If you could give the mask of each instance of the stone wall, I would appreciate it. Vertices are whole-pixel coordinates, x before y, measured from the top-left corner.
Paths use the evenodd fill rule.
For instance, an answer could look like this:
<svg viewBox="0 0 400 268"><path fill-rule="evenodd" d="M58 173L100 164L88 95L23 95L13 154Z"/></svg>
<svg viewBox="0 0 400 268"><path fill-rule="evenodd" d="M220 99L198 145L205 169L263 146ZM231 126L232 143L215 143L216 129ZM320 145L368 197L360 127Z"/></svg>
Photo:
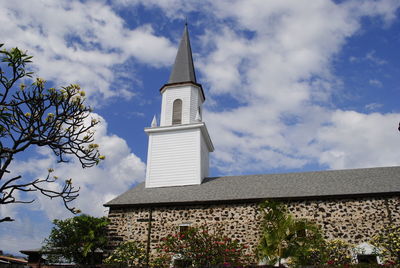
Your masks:
<svg viewBox="0 0 400 268"><path fill-rule="evenodd" d="M305 201L296 201L288 202L288 207L290 212L299 218L306 218L318 224L322 229L324 234L327 239L342 239L352 244L357 245L363 242L369 242L374 235L386 225L391 223L400 224L400 197L383 198L374 197L374 198L337 199Z"/></svg>
<svg viewBox="0 0 400 268"><path fill-rule="evenodd" d="M372 236L386 224L391 223L400 224L400 196L393 197L355 198L296 201L284 201L288 206L289 211L298 218L306 218L320 225L327 239L339 238L356 245L370 240ZM193 226L207 226L211 230L221 229L226 235L247 245L249 253L253 252L257 244L260 233L260 214L257 203L243 203L241 204L224 204L156 207L152 207L151 248L153 253L160 239L167 234L178 231L181 224L189 224ZM148 221L150 208L125 208L111 208L109 214L111 222L109 235L111 240L110 247L114 247L122 241L133 240L146 243L148 234Z"/></svg>
<svg viewBox="0 0 400 268"><path fill-rule="evenodd" d="M257 203L249 203L247 204L200 205L165 207L160 207L152 208L151 247L153 253L161 238L169 234L179 231L179 226L188 224L195 227L207 226L210 232L220 231L224 234L247 245L250 254L256 246L258 241L260 225L260 215ZM145 244L147 241L149 224L148 223L150 208L122 208L116 209L110 208L109 217L111 221L109 231L111 243L110 246L114 247L122 241L132 240L139 241Z"/></svg>

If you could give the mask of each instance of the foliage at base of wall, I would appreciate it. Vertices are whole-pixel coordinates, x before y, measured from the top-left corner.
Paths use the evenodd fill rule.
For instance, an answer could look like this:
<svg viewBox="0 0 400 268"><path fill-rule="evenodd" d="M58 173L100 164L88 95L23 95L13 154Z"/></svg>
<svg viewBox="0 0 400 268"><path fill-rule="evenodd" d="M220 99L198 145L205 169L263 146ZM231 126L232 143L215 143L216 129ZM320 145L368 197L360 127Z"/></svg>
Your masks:
<svg viewBox="0 0 400 268"><path fill-rule="evenodd" d="M375 252L386 261L395 263L400 264L400 226L390 225L385 228L377 235L372 238L371 244L377 248L381 248L380 252Z"/></svg>
<svg viewBox="0 0 400 268"><path fill-rule="evenodd" d="M312 265L316 266L321 265L337 266L344 265L348 265L352 263L354 254L353 250L354 246L344 241L337 239L333 240L327 240L329 241L321 240L318 244L314 244L314 247L308 248L306 252L305 252L299 256L294 256L290 259L290 263L295 266L302 265Z"/></svg>
<svg viewBox="0 0 400 268"><path fill-rule="evenodd" d="M114 250L109 257L106 258L104 262L105 264L116 265L121 265L124 267L129 267L137 265L140 266L147 264L147 259L145 247L142 243L137 242L133 241L128 241L123 243Z"/></svg>
<svg viewBox="0 0 400 268"><path fill-rule="evenodd" d="M259 206L263 217L261 226L262 232L257 252L259 259L266 262L271 265L277 264L280 265L283 259L291 258L294 263L301 264L307 264L308 260L312 258L312 249L317 247L323 243L323 237L318 227L314 224L306 220L300 219L296 219L290 214L288 212L287 208L284 204L272 201L266 201Z"/></svg>
<svg viewBox="0 0 400 268"><path fill-rule="evenodd" d="M155 260L155 265L161 267L168 267L169 263L178 262L182 265L189 265L196 267L214 267L220 265L227 267L237 267L251 263L250 262L250 256L244 253L246 246L242 245L238 242L226 236L222 235L222 232L218 231L211 233L205 228L197 228L189 227L187 231L180 233L170 234L163 238L158 249L160 256L159 258Z"/></svg>
<svg viewBox="0 0 400 268"><path fill-rule="evenodd" d="M262 228L262 233L257 252L259 259L266 262L271 265L280 265L283 259L288 265L296 267L306 266L310 265L314 267L323 266L347 266L358 261L356 259L358 254L364 254L363 249L339 239L329 240L324 239L321 229L316 225L311 222L301 219L296 219L288 213L287 207L282 203L271 201L266 201L260 205L261 212L263 216L261 228ZM370 242L375 248L374 256L379 256L386 266L395 265L400 263L400 226L388 226L377 232L379 233ZM365 264L358 264L362 266Z"/></svg>

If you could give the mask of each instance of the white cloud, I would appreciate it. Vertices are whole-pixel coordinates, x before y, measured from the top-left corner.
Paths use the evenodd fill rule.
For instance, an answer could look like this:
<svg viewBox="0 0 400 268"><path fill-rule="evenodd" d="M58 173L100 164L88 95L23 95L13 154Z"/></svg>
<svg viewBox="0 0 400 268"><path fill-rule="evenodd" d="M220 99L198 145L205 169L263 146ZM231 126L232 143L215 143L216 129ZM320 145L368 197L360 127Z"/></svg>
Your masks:
<svg viewBox="0 0 400 268"><path fill-rule="evenodd" d="M388 62L382 59L377 56L376 57L376 53L373 49L372 51L368 52L365 57L365 59L370 61L378 65L382 65L387 63Z"/></svg>
<svg viewBox="0 0 400 268"><path fill-rule="evenodd" d="M383 86L382 82L376 79L371 79L367 82L371 85L377 87L381 87Z"/></svg>
<svg viewBox="0 0 400 268"><path fill-rule="evenodd" d="M387 27L396 17L396 13L400 3L396 0L380 0L376 1L366 0L357 1L357 0L348 1L343 4L347 8L352 12L354 16L358 17L361 16L365 16L378 17L382 19Z"/></svg>
<svg viewBox="0 0 400 268"><path fill-rule="evenodd" d="M354 62L360 61L358 60L360 59L354 56L351 56L349 59L349 61L353 63Z"/></svg>
<svg viewBox="0 0 400 268"><path fill-rule="evenodd" d="M41 1L35 2L17 1L11 2L2 0L0 11L0 34L7 47L17 46L34 55L34 62L38 75L54 82L58 85L63 85L71 83L79 83L86 89L91 103L100 103L102 99L117 96L129 98L135 93L131 86L120 87L122 82L117 87L112 84L120 78L135 77L131 70L120 73L114 71L115 66L123 63L133 57L135 62L142 63L157 67L164 66L172 62L176 49L166 37L156 36L150 25L143 25L134 29L129 29L124 21L111 8L102 2L90 1L83 3L79 1Z"/></svg>
<svg viewBox="0 0 400 268"><path fill-rule="evenodd" d="M333 113L330 121L331 125L326 126L319 129L317 135L318 144L322 153L320 157L321 164L325 164L334 169L361 167L385 166L400 165L400 154L398 149L400 146L399 134L397 129L400 114L382 114L376 113L368 114L364 114L353 111L344 111L338 110Z"/></svg>
<svg viewBox="0 0 400 268"><path fill-rule="evenodd" d="M49 232L48 225L43 223L39 224L35 223L32 219L33 218L26 215L22 215L17 221L13 222L5 222L1 223L0 228L0 249L4 250L8 253L12 253L21 256L20 250L35 249L40 248L42 244L44 237L48 236Z"/></svg>
<svg viewBox="0 0 400 268"><path fill-rule="evenodd" d="M146 9L158 8L162 9L166 14L169 18L176 19L185 19L190 12L194 11L198 11L200 7L203 9L207 7L207 5L203 5L203 2L199 2L196 0L160 0L115 0L111 3L119 8L125 9L126 8L133 8L139 5L143 5Z"/></svg>
<svg viewBox="0 0 400 268"><path fill-rule="evenodd" d="M362 57L351 56L349 59L350 62L355 63L355 62L368 61L377 65L382 65L387 64L387 61L377 56L376 55L376 51L374 50L370 51L364 56Z"/></svg>
<svg viewBox="0 0 400 268"><path fill-rule="evenodd" d="M202 58L199 66L205 82L209 85L212 102L205 117L216 147L212 163L223 173L237 173L264 172L273 168L300 168L307 164L318 163L329 168L345 168L400 164L400 159L393 153L388 153L390 146L382 150L382 141L376 136L386 137L385 129L380 127L378 117L388 126L396 115L388 114L367 115L352 111L344 111L342 115L332 107L330 96L337 90L336 83L340 83L332 69L332 60L342 48L348 38L361 30L361 18L365 16L379 16L388 25L394 18L399 4L394 1L364 1L358 5L356 1L349 1L339 5L329 1L295 1L253 1L249 2L235 1L217 1L210 10L220 18L230 20L234 27L224 25L208 30L203 38L204 46L215 48L207 57ZM360 128L348 128L346 135L341 135L333 142L326 133L328 124L334 137L336 129L343 127L337 119L352 120L348 114L357 114L367 122L372 131L365 129L364 139L369 145L365 146L358 140ZM219 109L218 96L230 95L238 100L236 107L228 109ZM380 64L384 64L371 52L365 59ZM381 86L379 81L371 79L370 84ZM398 142L392 133L391 140L394 144Z"/></svg>
<svg viewBox="0 0 400 268"><path fill-rule="evenodd" d="M378 109L384 106L382 105L384 104L378 103L377 103L373 102L375 103L370 103L366 105L365 104L365 109L370 110L368 111L373 111Z"/></svg>
<svg viewBox="0 0 400 268"><path fill-rule="evenodd" d="M400 158L381 150L382 143L376 136L386 137L385 130L378 125L377 116L387 125L397 115L389 114L364 114L354 111L345 111L339 112L331 101L331 96L342 90L340 78L336 77L332 63L349 38L356 34L362 34L361 21L364 17L380 18L386 28L396 17L396 13L400 5L399 1L346 1L342 3L331 1L257 1L212 1L197 3L189 1L169 1L136 1L148 7L159 7L169 18L182 18L185 12L180 7L187 6L187 11L198 10L204 13L204 20L200 20L206 30L203 36L198 37L204 50L212 52L201 54L197 59L196 65L201 74L201 81L208 90L208 105L204 118L207 123L216 148L212 162L221 172L227 174L258 172L265 172L272 168L300 168L307 164L319 163L330 168L370 166L400 163ZM333 136L336 129L343 127L339 118L351 121L353 113L363 117L375 134L371 136L364 134L364 139L370 145L365 147L357 140L359 128L349 128L347 133L335 139L326 134L331 130ZM384 60L380 59L372 52L361 59L373 61L378 64L385 64ZM218 98L228 96L235 99L237 103L227 106ZM366 149L374 151L369 156ZM350 61L358 61L354 56ZM128 1L119 1L127 5ZM374 162L374 158L381 159Z"/></svg>

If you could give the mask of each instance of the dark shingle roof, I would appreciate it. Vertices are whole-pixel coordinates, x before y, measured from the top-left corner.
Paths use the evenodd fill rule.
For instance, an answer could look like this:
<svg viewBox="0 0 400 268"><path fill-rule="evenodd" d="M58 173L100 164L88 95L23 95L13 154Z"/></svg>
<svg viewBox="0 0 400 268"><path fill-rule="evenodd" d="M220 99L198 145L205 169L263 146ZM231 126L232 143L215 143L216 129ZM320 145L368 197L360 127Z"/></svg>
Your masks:
<svg viewBox="0 0 400 268"><path fill-rule="evenodd" d="M323 197L370 195L395 194L400 194L400 167L383 167L379 168L372 168L310 172L278 174L249 175L206 178L201 185L182 186L155 188L144 188L144 182L105 204L105 206L122 206L129 205L133 206L148 205L175 204L187 204L217 202L226 202L252 200L259 200L269 198L297 199Z"/></svg>
<svg viewBox="0 0 400 268"><path fill-rule="evenodd" d="M190 43L188 29L186 24L184 30L179 46L173 69L169 78L168 84L187 82L192 82L196 84L196 79Z"/></svg>

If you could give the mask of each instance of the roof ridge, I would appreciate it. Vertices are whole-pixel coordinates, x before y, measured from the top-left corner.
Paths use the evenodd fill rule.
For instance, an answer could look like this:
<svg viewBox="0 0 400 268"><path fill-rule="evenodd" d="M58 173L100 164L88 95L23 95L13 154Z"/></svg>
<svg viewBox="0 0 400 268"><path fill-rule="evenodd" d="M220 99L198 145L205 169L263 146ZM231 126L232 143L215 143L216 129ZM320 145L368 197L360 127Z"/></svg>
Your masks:
<svg viewBox="0 0 400 268"><path fill-rule="evenodd" d="M207 177L204 179L215 179L229 177L258 176L264 176L269 175L267 176L278 175L284 175L297 174L318 173L332 172L359 171L366 170L396 168L400 168L400 166L384 166L380 167L375 167L359 168L339 169L319 170L302 171L294 172L273 173L268 173L248 174L232 175L222 176L224 175L218 176Z"/></svg>

